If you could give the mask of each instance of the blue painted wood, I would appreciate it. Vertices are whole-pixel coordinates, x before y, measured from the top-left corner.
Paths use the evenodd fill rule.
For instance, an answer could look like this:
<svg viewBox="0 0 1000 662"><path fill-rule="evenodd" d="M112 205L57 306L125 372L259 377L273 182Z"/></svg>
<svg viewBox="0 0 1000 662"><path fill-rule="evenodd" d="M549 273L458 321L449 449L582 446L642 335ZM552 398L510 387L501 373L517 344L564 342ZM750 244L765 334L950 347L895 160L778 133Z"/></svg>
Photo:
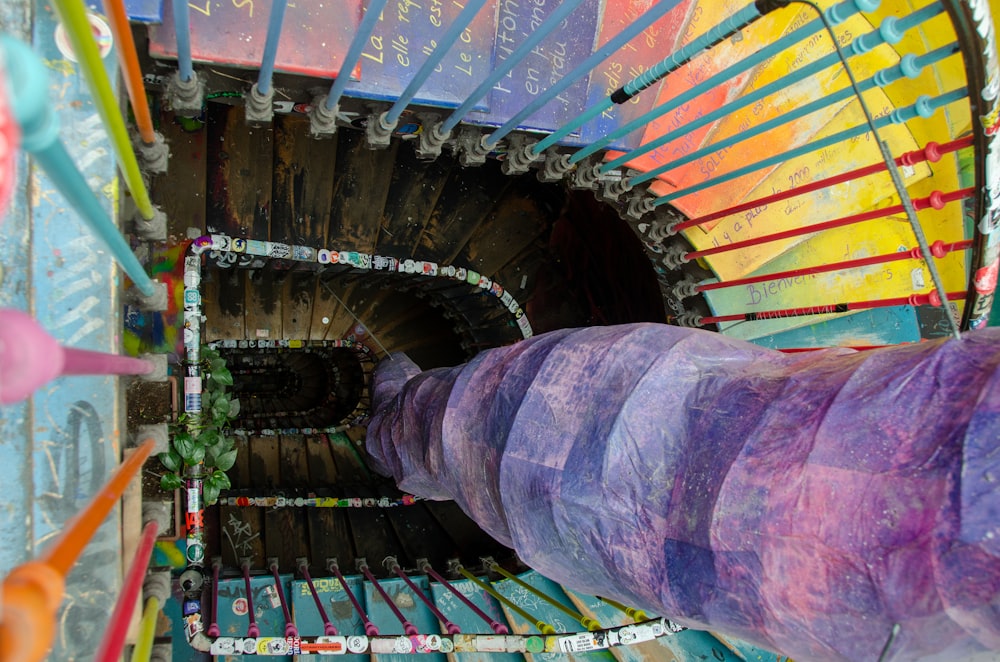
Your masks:
<svg viewBox="0 0 1000 662"><path fill-rule="evenodd" d="M430 583L435 603L442 613L460 628L463 634L473 633L494 634L489 624L473 612L450 591L439 583ZM498 602L481 588L469 580L450 582L460 593L489 616L502 624L507 624L506 617ZM520 654L496 653L461 653L456 655L459 662L523 662L524 656Z"/></svg>
<svg viewBox="0 0 1000 662"><path fill-rule="evenodd" d="M489 115L481 118L472 113L464 121L490 126L501 126L552 83L571 71L591 54L596 39L600 0L584 0L573 13L571 19L564 22L552 32L492 88L489 98ZM496 35L495 59L498 63L514 53L559 5L549 0L501 0ZM583 109L587 91L587 78L583 77L523 122L521 127L545 131L554 130Z"/></svg>
<svg viewBox="0 0 1000 662"><path fill-rule="evenodd" d="M153 24L158 24L162 22L163 18L163 0L125 0L125 5L126 13L130 21L138 23ZM103 4L102 0L92 0L86 4L89 8L96 12L104 14Z"/></svg>
<svg viewBox="0 0 1000 662"><path fill-rule="evenodd" d="M336 627L340 636L360 635L365 632L360 616L353 607L339 580L334 577L314 577L313 582L330 622ZM307 583L302 580L292 581L291 594L293 619L298 627L300 636L319 636L324 634L324 624L313 599ZM359 601L364 605L364 592L360 576L345 576L347 585ZM367 655L338 655L337 659L361 661L369 659Z"/></svg>
<svg viewBox="0 0 1000 662"><path fill-rule="evenodd" d="M347 95L394 102L402 93L412 77L440 44L444 44L443 35L463 10L465 4L449 0L395 0L386 6L362 54L360 81L347 85ZM475 88L479 82L492 68L492 54L495 30L496 0L489 0L453 45L414 97L413 103L449 108L458 106Z"/></svg>
<svg viewBox="0 0 1000 662"><path fill-rule="evenodd" d="M439 634L441 630L437 620L424 603L417 598L403 580L399 579L378 580L380 584L407 620L415 626L420 634ZM403 626L393 613L382 597L370 582L365 582L364 589L365 602L370 620L379 628L380 635L404 634ZM372 655L372 659L378 662L406 662L413 659L411 655L381 654ZM446 655L438 653L426 653L420 655L420 659L430 662L446 662ZM416 576L411 579L427 596L431 595L426 577Z"/></svg>
<svg viewBox="0 0 1000 662"><path fill-rule="evenodd" d="M118 463L120 430L116 379L99 377L60 378L39 390L28 402L0 409L0 478L5 486L5 503L0 512L0 575L42 550L54 540L66 522L98 491ZM18 159L19 172L13 205L3 225L4 240L0 252L3 280L0 304L31 312L60 343L84 349L108 352L118 350L117 309L113 292L117 274L108 255L95 248L92 236L41 172L28 170L28 162L23 156ZM113 207L105 192L113 192L114 171L109 145L81 76L56 48L54 38L57 22L49 7L36 6L31 24L31 2L3 3L4 28L30 43L50 68L49 90L62 127L61 136L109 213ZM120 583L120 545L118 513L114 511L82 554L68 578L51 659L67 659L98 646ZM105 59L110 76L116 76L114 55ZM33 184L32 196L26 191L29 180Z"/></svg>
<svg viewBox="0 0 1000 662"><path fill-rule="evenodd" d="M774 334L761 336L750 340L755 344L775 349L790 348L817 348L844 345L881 345L920 342L921 333L913 306L897 306L861 311L851 315L842 316Z"/></svg>
<svg viewBox="0 0 1000 662"><path fill-rule="evenodd" d="M288 645L284 637L285 620L272 575L251 577L251 593L256 621L260 631L260 637L250 645L255 646L258 654L270 654L276 651L280 652L269 659L276 660L291 660L292 656L279 654L286 649L281 646ZM244 579L240 578L220 580L218 595L218 623L222 636L233 637L245 637L249 623L247 610L248 604ZM279 575L285 595L289 595L292 575ZM216 659L231 660L249 660L251 656L237 655L221 655Z"/></svg>
<svg viewBox="0 0 1000 662"><path fill-rule="evenodd" d="M531 615L549 624L560 633L586 631L581 624L526 589L508 579L492 583L498 592ZM530 570L519 575L519 579L538 589L568 608L576 610L575 606L560 585L534 571ZM586 660L590 662L611 662L616 659L608 649L581 653L538 653L531 655L536 662L561 662L567 660ZM514 612L507 610L508 617L517 632L537 632L534 624L530 623Z"/></svg>

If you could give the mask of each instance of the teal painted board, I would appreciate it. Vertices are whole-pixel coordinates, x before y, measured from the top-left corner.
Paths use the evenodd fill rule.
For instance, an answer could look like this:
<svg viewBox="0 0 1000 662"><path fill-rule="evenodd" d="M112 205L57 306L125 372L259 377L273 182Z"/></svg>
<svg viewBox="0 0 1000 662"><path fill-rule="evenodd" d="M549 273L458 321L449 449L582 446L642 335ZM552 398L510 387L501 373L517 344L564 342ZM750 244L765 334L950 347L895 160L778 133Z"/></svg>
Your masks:
<svg viewBox="0 0 1000 662"><path fill-rule="evenodd" d="M346 93L353 96L393 102L401 95L414 75L442 41L442 37L464 7L464 3L454 0L396 0L387 4L362 54L360 81L349 84ZM460 105L492 69L497 0L491 0L486 3L421 87L412 103L448 108ZM486 106L481 104L476 107L485 111Z"/></svg>
<svg viewBox="0 0 1000 662"><path fill-rule="evenodd" d="M439 583L431 582L431 588L435 603L444 615L459 627L464 634L476 633L493 634L490 625L471 610L449 590ZM452 586L487 615L502 624L507 625L507 619L497 600L470 580L450 581ZM524 656L520 654L502 653L456 653L452 656L459 662L523 662Z"/></svg>
<svg viewBox="0 0 1000 662"><path fill-rule="evenodd" d="M674 52L677 39L683 33L682 29L694 0L681 0L678 4L626 45L595 68L590 75L587 96L587 107L603 101L619 88L644 72L668 53ZM578 144L585 145L605 136L652 109L658 95L659 83L622 104L618 104L583 126ZM602 45L650 8L658 3L653 0L606 0L598 37L598 45ZM611 149L632 149L640 144L645 128L641 127L628 135L611 143Z"/></svg>
<svg viewBox="0 0 1000 662"><path fill-rule="evenodd" d="M420 634L440 634L441 630L436 618L428 608L401 579L378 580L380 585L407 620L415 626ZM404 634L403 626L384 599L370 582L365 582L364 587L365 602L370 620L378 627L380 635ZM372 654L372 660L379 662L406 662L413 659L412 655L386 654ZM424 594L430 596L430 591L426 577L416 576L411 579ZM420 654L419 659L431 662L446 662L446 655L439 653ZM417 646L422 645L418 641L411 644Z"/></svg>
<svg viewBox="0 0 1000 662"><path fill-rule="evenodd" d="M581 632L586 630L580 623L528 590L508 579L492 583L498 592L531 615L551 625L559 633ZM519 575L519 579L554 599L565 607L577 610L560 585L531 570ZM616 660L609 650L598 650L582 653L536 653L531 656L537 662L557 662L567 660L585 660L589 662L611 662ZM533 623L529 623L519 615L508 610L508 617L516 632L529 633L538 632Z"/></svg>
<svg viewBox="0 0 1000 662"><path fill-rule="evenodd" d="M770 335L761 336L752 340L754 344L775 349L828 347L833 346L848 346L881 345L920 342L921 332L912 306L896 306L861 311Z"/></svg>
<svg viewBox="0 0 1000 662"><path fill-rule="evenodd" d="M330 621L337 628L339 636L363 635L364 629L361 618L351 603L339 580L334 577L317 577L313 579L315 588ZM302 580L294 580L291 587L293 619L299 630L300 636L324 636L324 626L322 618L318 611L307 583ZM364 594L361 577L357 576L346 576L345 580L349 589L363 606ZM369 659L368 655L338 655L337 659L361 661Z"/></svg>
<svg viewBox="0 0 1000 662"><path fill-rule="evenodd" d="M601 4L600 0L583 0L570 17L553 30L492 89L489 98L489 113L485 116L470 115L466 121L491 126L502 125L553 84L569 73L591 54L595 41ZM550 0L500 0L494 61L498 64L511 56L560 5ZM583 76L552 100L521 123L522 128L552 132L585 108L588 83L587 76Z"/></svg>
<svg viewBox="0 0 1000 662"><path fill-rule="evenodd" d="M260 654L272 655L272 659L292 660L291 656L281 654L288 649L284 634L285 619L272 575L251 576L251 594L255 619L260 631L260 637L254 639L244 639L243 643L250 646ZM222 637L246 637L249 621L249 606L244 579L240 578L219 580L218 589L218 625ZM289 594L292 575L279 575L286 598ZM230 660L248 660L250 656L218 654L217 659Z"/></svg>

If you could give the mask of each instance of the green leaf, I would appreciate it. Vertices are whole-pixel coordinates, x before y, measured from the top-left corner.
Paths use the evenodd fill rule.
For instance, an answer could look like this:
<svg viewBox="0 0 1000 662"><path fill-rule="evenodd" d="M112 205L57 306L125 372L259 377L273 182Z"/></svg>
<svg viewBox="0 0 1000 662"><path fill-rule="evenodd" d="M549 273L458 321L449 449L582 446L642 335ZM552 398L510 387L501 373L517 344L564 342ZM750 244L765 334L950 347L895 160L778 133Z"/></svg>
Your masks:
<svg viewBox="0 0 1000 662"><path fill-rule="evenodd" d="M213 505L218 499L220 491L219 487L214 485L210 482L205 482L203 485L203 498L205 505Z"/></svg>
<svg viewBox="0 0 1000 662"><path fill-rule="evenodd" d="M172 442L174 449L186 462L191 455L196 444L190 434L186 432L182 432L174 435Z"/></svg>
<svg viewBox="0 0 1000 662"><path fill-rule="evenodd" d="M182 487L183 487L184 483L183 479L176 473L168 473L161 476L160 486L163 491L173 491Z"/></svg>
<svg viewBox="0 0 1000 662"><path fill-rule="evenodd" d="M228 451L220 454L216 458L215 466L222 471L229 471L235 463L237 455L237 449L232 449Z"/></svg>
<svg viewBox="0 0 1000 662"><path fill-rule="evenodd" d="M220 353L216 350L207 346L208 345L204 345L200 347L199 355L202 360L211 361L216 359L220 359Z"/></svg>
<svg viewBox="0 0 1000 662"><path fill-rule="evenodd" d="M159 460L163 464L165 468L172 472L177 472L181 469L182 463L182 458L175 450L168 450L170 451L158 455Z"/></svg>
<svg viewBox="0 0 1000 662"><path fill-rule="evenodd" d="M190 466L196 466L204 461L206 453L206 447L199 445L195 445L193 448L190 456L185 458L185 462Z"/></svg>
<svg viewBox="0 0 1000 662"><path fill-rule="evenodd" d="M220 437L219 431L214 428L208 428L203 430L197 438L197 443L208 448L212 447L217 444Z"/></svg>
<svg viewBox="0 0 1000 662"><path fill-rule="evenodd" d="M216 358L209 361L209 371L214 374L215 373L227 369L226 362L220 358Z"/></svg>
<svg viewBox="0 0 1000 662"><path fill-rule="evenodd" d="M233 399L230 403L230 408L227 416L229 419L233 419L237 417L241 409L240 399Z"/></svg>
<svg viewBox="0 0 1000 662"><path fill-rule="evenodd" d="M211 381L214 381L221 385L228 386L233 386L233 376L228 368L223 367L219 370L211 372Z"/></svg>
<svg viewBox="0 0 1000 662"><path fill-rule="evenodd" d="M224 471L220 470L214 471L209 479L209 482L217 486L221 490L225 490L230 489L231 485L230 479Z"/></svg>

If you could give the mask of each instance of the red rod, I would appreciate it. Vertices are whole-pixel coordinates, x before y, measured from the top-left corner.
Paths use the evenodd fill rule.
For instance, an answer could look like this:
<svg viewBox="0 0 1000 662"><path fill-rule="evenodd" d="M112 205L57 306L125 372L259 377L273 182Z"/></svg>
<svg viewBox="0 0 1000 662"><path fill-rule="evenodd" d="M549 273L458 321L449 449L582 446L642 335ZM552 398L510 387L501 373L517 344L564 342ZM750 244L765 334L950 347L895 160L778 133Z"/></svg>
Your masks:
<svg viewBox="0 0 1000 662"><path fill-rule="evenodd" d="M379 629L371 622L366 613L361 607L357 599L349 587L340 570L338 565L335 560L328 560L328 568L337 578L350 601L362 620L365 630L366 636L379 636Z"/></svg>
<svg viewBox="0 0 1000 662"><path fill-rule="evenodd" d="M420 588L413 583L410 579L402 570L394 558L392 559L389 569L402 579L418 598L423 602L445 627L449 635L459 634L461 631L459 627L448 619L424 593Z"/></svg>
<svg viewBox="0 0 1000 662"><path fill-rule="evenodd" d="M218 623L218 590L219 578L221 567L221 558L214 558L212 564L212 570L213 574L212 581L212 605L211 607L212 619L211 623L206 631L206 635L211 638L219 637L221 633Z"/></svg>
<svg viewBox="0 0 1000 662"><path fill-rule="evenodd" d="M909 250L838 262L810 267L806 267L742 278L733 280L702 284L695 287L696 292L701 292L768 281L842 270L850 269L908 259L923 259L919 247L914 247ZM972 247L972 240L964 240L947 244L939 240L931 244L931 252L934 257L940 258L953 251L966 250Z"/></svg>
<svg viewBox="0 0 1000 662"><path fill-rule="evenodd" d="M886 170L884 162L860 168L784 191L747 202L679 223L673 228L676 232L706 223L730 215L788 199L793 197ZM911 165L924 161L937 162L943 155L972 145L973 137L969 136L940 145L934 142L928 143L924 149L908 152L895 159L895 165Z"/></svg>
<svg viewBox="0 0 1000 662"><path fill-rule="evenodd" d="M285 637L298 637L298 630L292 619L280 578L278 570L278 564L275 558L270 564L270 569L275 582L275 587L278 593L280 603L286 623L285 628Z"/></svg>
<svg viewBox="0 0 1000 662"><path fill-rule="evenodd" d="M140 594L158 531L158 523L151 521L144 526L136 552L110 620L109 624L95 657L96 662L117 662L121 657L129 624Z"/></svg>
<svg viewBox="0 0 1000 662"><path fill-rule="evenodd" d="M407 636L413 636L418 634L418 629L410 622L406 618L395 604L392 599L380 585L376 579L372 574L367 563L360 563L359 568L365 577L371 583L393 613L403 626L404 632Z"/></svg>
<svg viewBox="0 0 1000 662"><path fill-rule="evenodd" d="M143 84L143 78L131 29L123 0L106 0L104 4L113 38L116 44L119 61L122 68L124 81L142 141L147 145L155 143L155 134Z"/></svg>
<svg viewBox="0 0 1000 662"><path fill-rule="evenodd" d="M260 636L260 631L255 618L255 612L253 602L251 586L249 559L244 559L241 564L245 585L249 624L247 634L247 638L255 638Z"/></svg>
<svg viewBox="0 0 1000 662"><path fill-rule="evenodd" d="M425 561L419 569L424 572L445 587L479 617L489 624L495 633L501 635L509 634L509 630L506 625L500 623L485 613L449 582L432 568L429 563Z"/></svg>
<svg viewBox="0 0 1000 662"><path fill-rule="evenodd" d="M330 621L317 592L308 569L308 561L301 559L299 565L300 572L306 580L312 596L318 611L324 624L324 635L329 636L333 636L337 635L337 629Z"/></svg>
<svg viewBox="0 0 1000 662"><path fill-rule="evenodd" d="M789 238L810 234L880 218L905 211L904 205L900 204L885 208L872 210L817 224L796 228L781 232L692 252L685 253L681 258L685 261L689 261L702 257L727 252ZM925 198L912 199L913 208L917 211L930 207L940 209L947 203L974 195L975 189L971 187L947 193L935 191Z"/></svg>
<svg viewBox="0 0 1000 662"><path fill-rule="evenodd" d="M928 305L941 306L941 301L936 292L932 290L927 294L876 300L871 300L806 307L753 312L738 314L702 317L699 321L699 325L714 324L725 322L751 321L847 312L853 310L857 310L906 305ZM950 301L965 299L966 291L948 293L946 298Z"/></svg>

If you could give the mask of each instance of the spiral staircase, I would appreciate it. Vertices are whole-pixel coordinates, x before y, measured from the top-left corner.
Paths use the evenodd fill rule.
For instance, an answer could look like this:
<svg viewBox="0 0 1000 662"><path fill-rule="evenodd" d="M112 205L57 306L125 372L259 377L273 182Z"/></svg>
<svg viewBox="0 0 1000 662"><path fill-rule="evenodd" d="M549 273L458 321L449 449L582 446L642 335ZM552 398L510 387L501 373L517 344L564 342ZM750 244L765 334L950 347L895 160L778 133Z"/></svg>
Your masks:
<svg viewBox="0 0 1000 662"><path fill-rule="evenodd" d="M243 406L231 489L203 513L202 549L169 605L175 660L269 652L285 656L348 650L384 660L404 652L479 658L727 659L783 659L726 636L683 630L558 586L528 569L450 504L416 501L367 469L362 441L371 368L404 351L425 368L457 364L481 351L561 327L646 321L698 326L784 351L913 343L988 324L1000 252L997 167L991 145L997 126L997 62L990 3L975 1L820 2L823 18L808 3L610 0L486 2L474 14L459 2L401 0L382 7L369 34L363 21L372 5L352 0L289 3L274 64L273 95L261 106L259 77L270 6L248 0L190 2L187 13L200 97L194 109L177 97L178 30L173 5L138 0L128 5L154 118L170 149L169 173L149 177L153 202L167 215L167 241L134 240L152 273L169 286L170 306L159 316L125 306L123 342L127 351L184 355L188 281L183 256L198 246L202 342L212 342L231 363ZM42 9L22 26L46 56L52 53L52 16ZM598 646L593 632L621 644L619 629L635 622L660 629L645 644ZM440 647L450 621L484 639L468 649ZM521 640L507 642L457 596L460 592ZM351 79L333 110L325 108L331 78ZM423 63L452 41L425 81L411 86ZM369 623L381 632L354 650L342 636L368 634ZM359 33L363 46L358 64L345 63ZM645 26L616 43L616 35L641 19ZM505 71L477 97L481 81ZM539 588L548 602L507 575Z"/></svg>

